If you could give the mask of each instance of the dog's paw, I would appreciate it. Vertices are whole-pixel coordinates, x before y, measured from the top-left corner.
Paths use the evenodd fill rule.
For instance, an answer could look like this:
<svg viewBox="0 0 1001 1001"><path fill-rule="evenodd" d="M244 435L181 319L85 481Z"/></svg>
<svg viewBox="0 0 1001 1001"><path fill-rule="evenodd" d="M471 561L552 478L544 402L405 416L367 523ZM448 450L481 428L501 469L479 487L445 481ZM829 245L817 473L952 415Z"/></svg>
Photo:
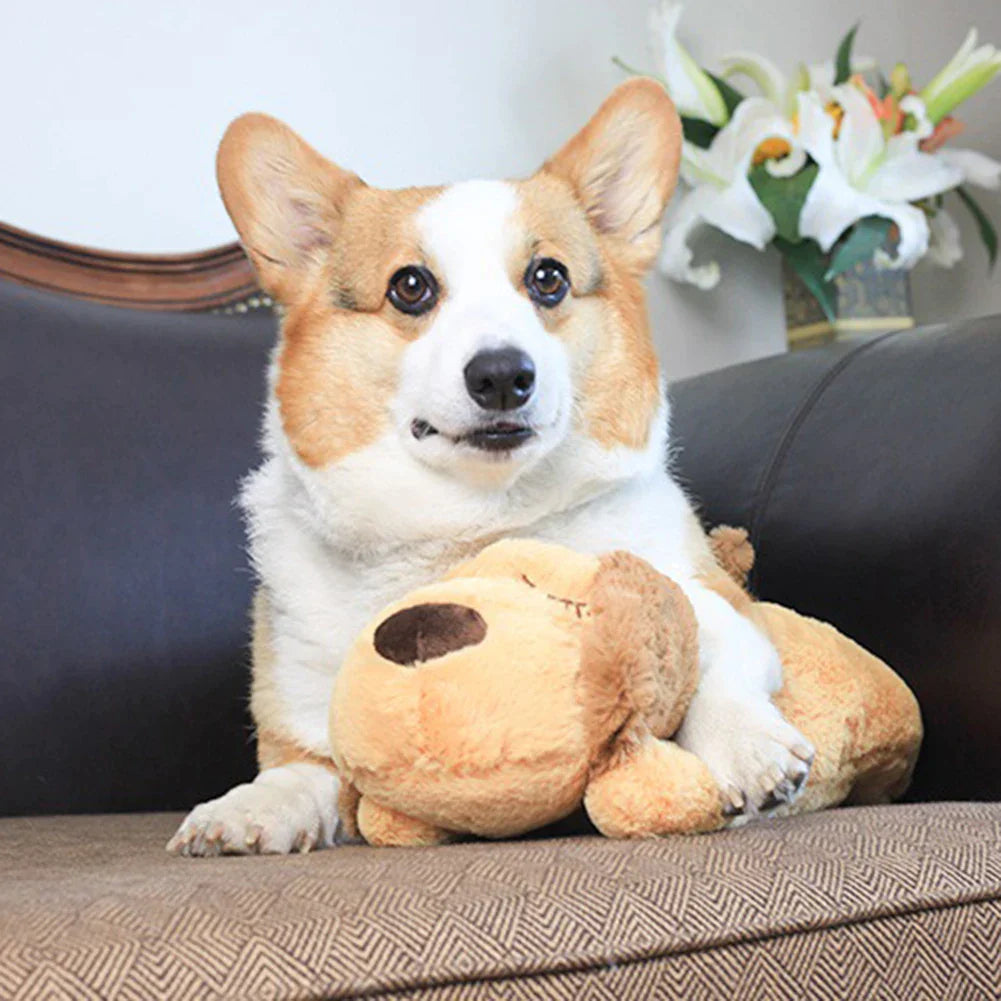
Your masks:
<svg viewBox="0 0 1001 1001"><path fill-rule="evenodd" d="M814 748L798 730L785 721L780 712L766 699L748 700L714 700L710 705L693 706L677 737L678 743L702 759L713 775L721 791L725 813L730 816L767 814L797 797L806 783L814 755Z"/></svg>
<svg viewBox="0 0 1001 1001"><path fill-rule="evenodd" d="M338 780L326 770L316 765L290 765L264 771L251 783L237 786L219 798L199 805L191 811L167 845L168 853L187 856L210 856L224 854L283 854L308 851L334 844L337 827L336 805Z"/></svg>

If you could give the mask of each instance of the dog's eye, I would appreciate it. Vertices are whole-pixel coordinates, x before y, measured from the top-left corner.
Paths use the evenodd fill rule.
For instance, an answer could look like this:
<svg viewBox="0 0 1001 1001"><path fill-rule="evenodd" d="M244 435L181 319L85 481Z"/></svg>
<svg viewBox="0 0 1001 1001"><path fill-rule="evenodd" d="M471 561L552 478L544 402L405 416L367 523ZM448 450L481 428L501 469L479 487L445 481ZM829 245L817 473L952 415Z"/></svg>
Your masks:
<svg viewBox="0 0 1001 1001"><path fill-rule="evenodd" d="M532 262L526 271L524 282L530 297L541 306L549 308L553 307L563 300L570 288L570 281L566 266L554 258L544 258Z"/></svg>
<svg viewBox="0 0 1001 1001"><path fill-rule="evenodd" d="M426 268L419 266L406 266L396 271L391 278L387 292L387 297L394 307L408 315L420 315L431 309L437 301L438 289L434 276Z"/></svg>

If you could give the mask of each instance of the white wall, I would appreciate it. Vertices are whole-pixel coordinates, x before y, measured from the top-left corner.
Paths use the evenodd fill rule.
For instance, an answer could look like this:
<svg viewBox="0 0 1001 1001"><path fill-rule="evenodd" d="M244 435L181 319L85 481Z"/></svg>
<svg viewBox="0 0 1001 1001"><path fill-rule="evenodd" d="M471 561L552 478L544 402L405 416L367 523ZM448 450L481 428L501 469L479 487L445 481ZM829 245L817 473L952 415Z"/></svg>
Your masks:
<svg viewBox="0 0 1001 1001"><path fill-rule="evenodd" d="M6 95L0 166L0 219L46 235L116 249L180 252L229 241L234 235L213 188L212 163L215 144L229 119L245 109L265 110L285 119L325 152L377 185L391 186L528 173L577 128L621 76L608 59L613 53L647 66L646 0L425 0L421 3L210 0L162 5L107 0L91 4L39 0L4 10L0 91ZM979 24L987 38L1001 43L1000 0L854 0L833 4L819 0L690 0L685 22L688 42L706 62L737 47L760 50L784 65L827 57L847 25L864 15L859 49L889 63L905 57L921 77L930 73L956 48L970 22ZM710 295L652 280L651 297L660 345L671 372L678 376L783 348L777 259L709 238L726 270L722 287ZM949 275L922 273L914 283L918 318L932 320L1001 310L1001 283L987 274L969 231L970 265ZM967 141L1001 158L1001 82L969 108ZM1001 219L1001 199L986 199L996 218Z"/></svg>

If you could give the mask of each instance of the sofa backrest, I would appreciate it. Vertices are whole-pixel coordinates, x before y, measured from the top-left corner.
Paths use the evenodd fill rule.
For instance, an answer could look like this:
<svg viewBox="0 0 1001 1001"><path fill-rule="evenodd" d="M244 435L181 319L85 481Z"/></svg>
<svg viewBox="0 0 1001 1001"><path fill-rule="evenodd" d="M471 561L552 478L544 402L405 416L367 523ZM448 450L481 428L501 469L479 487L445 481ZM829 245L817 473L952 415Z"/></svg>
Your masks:
<svg viewBox="0 0 1001 1001"><path fill-rule="evenodd" d="M253 743L247 710L248 614L253 582L247 563L241 518L233 503L239 479L258 461L257 438L267 356L274 337L274 317L268 313L239 316L143 312L98 305L0 282L0 757L0 814L183 809L253 774Z"/></svg>
<svg viewBox="0 0 1001 1001"><path fill-rule="evenodd" d="M256 445L267 357L276 332L273 315L156 314L93 304L0 283L0 814L184 809L253 776L253 736L248 711L249 605L253 586L235 494L240 478L260 460ZM747 525L759 552L754 584L761 596L827 619L889 661L915 689L924 712L928 736L911 795L917 798L1001 798L1001 529L1001 317L756 362L673 386L674 465L702 507L704 522Z"/></svg>

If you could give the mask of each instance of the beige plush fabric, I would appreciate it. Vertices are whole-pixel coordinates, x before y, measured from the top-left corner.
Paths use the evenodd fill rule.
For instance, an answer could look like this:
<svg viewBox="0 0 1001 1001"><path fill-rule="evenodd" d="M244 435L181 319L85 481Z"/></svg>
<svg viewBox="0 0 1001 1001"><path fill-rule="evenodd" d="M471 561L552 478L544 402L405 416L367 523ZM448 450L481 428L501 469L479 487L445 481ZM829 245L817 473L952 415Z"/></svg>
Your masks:
<svg viewBox="0 0 1001 1001"><path fill-rule="evenodd" d="M938 804L837 810L708 835L629 843L586 837L414 849L346 847L301 857L188 860L166 856L163 846L180 818L167 815L0 820L0 998L256 999L373 997L458 998L892 998L1001 997L1001 804Z"/></svg>

